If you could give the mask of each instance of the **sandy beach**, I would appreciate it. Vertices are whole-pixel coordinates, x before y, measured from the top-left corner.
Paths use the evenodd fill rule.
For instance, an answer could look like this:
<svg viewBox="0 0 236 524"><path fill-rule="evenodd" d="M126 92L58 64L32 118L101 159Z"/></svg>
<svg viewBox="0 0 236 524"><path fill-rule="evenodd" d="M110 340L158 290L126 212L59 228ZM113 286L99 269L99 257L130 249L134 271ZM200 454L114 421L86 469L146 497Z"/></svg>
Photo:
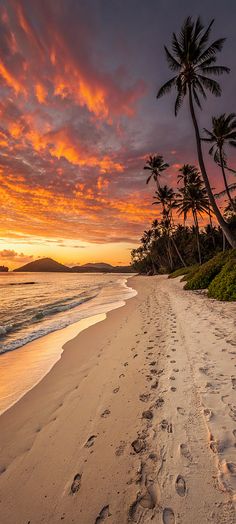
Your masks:
<svg viewBox="0 0 236 524"><path fill-rule="evenodd" d="M137 276L131 279L129 284L139 292L121 308L110 312L105 320L90 327L65 344L61 358L43 380L0 417L0 506L1 524L73 523L78 524L124 524L128 522L162 524L235 524L236 482L236 351L235 304L208 300L204 294L183 291L180 280L168 280L166 276L148 277Z"/></svg>

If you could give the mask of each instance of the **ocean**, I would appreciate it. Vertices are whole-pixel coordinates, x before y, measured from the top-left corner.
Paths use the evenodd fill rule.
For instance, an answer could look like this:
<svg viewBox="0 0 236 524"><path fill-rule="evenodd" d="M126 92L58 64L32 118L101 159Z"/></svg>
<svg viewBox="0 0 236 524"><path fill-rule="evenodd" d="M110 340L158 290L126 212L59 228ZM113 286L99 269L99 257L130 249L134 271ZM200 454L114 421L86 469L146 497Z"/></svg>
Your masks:
<svg viewBox="0 0 236 524"><path fill-rule="evenodd" d="M48 372L61 355L63 344L83 329L96 322L103 320L107 312L120 306L137 293L129 285L130 274L98 274L88 273L84 274L50 273L0 273L0 295L1 299L0 320L0 413L5 410L16 401Z"/></svg>

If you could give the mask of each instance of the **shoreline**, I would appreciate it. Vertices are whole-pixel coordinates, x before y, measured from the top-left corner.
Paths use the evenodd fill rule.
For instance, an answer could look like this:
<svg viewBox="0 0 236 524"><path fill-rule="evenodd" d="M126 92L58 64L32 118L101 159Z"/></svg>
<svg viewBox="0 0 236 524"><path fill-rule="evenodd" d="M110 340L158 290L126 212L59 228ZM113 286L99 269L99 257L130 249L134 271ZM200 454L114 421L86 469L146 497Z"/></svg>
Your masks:
<svg viewBox="0 0 236 524"><path fill-rule="evenodd" d="M234 381L232 375L235 364L234 311L229 305L225 311L222 304L211 306L212 301L194 293L182 291L181 285L163 277L134 277L131 284L139 293L127 301L124 307L108 312L105 322L95 324L66 343L60 359L40 382L0 417L0 447L1 451L0 476L0 494L2 523L16 522L20 524L56 523L61 520L70 523L96 524L105 521L115 524L124 524L128 522L200 524L233 524L235 516L233 505L235 450Z"/></svg>
<svg viewBox="0 0 236 524"><path fill-rule="evenodd" d="M126 302L132 295L136 293L132 288L128 286L128 280L133 277L123 278L123 283L128 297L123 298L114 296L114 301L105 303L99 307L93 304L90 315L88 309L82 310L88 306L80 305L80 314L85 316L63 327L56 329L26 343L16 349L3 352L0 356L0 375L5 378L0 383L0 416L17 402L29 391L37 385L51 370L63 353L66 342L74 338L82 331L95 323L105 319L108 312L124 306ZM27 369L24 367L27 362Z"/></svg>

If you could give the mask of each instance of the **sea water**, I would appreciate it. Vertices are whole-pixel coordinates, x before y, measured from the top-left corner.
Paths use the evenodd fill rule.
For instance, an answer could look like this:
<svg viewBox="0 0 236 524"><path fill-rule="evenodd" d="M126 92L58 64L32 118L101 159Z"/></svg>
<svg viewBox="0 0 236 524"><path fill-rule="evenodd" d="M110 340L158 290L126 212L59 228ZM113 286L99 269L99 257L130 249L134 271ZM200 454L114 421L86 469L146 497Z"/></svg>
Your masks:
<svg viewBox="0 0 236 524"><path fill-rule="evenodd" d="M129 285L128 281L132 274L98 274L88 273L84 274L50 273L10 273L0 275L0 297L1 301L0 314L0 413L4 411L19 399L23 394L34 386L51 368L60 357L64 343L89 326L104 319L107 312L123 305L127 299L137 294Z"/></svg>

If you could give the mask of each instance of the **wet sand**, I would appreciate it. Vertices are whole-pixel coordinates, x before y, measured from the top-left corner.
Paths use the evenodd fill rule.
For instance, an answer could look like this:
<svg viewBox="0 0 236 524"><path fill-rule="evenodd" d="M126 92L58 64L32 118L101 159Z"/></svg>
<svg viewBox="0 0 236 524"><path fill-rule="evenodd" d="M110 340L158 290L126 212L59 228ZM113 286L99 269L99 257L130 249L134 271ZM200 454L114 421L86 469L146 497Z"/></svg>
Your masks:
<svg viewBox="0 0 236 524"><path fill-rule="evenodd" d="M129 282L138 292L137 296L127 301L124 307L108 313L106 320L91 327L66 344L61 358L44 379L11 408L0 417L0 511L2 524L31 524L64 522L68 524L124 524L129 522L163 524L231 524L235 523L236 461L236 354L235 304L218 303L208 299L202 294L183 291L179 280L169 280L164 276L154 277L135 277Z"/></svg>

